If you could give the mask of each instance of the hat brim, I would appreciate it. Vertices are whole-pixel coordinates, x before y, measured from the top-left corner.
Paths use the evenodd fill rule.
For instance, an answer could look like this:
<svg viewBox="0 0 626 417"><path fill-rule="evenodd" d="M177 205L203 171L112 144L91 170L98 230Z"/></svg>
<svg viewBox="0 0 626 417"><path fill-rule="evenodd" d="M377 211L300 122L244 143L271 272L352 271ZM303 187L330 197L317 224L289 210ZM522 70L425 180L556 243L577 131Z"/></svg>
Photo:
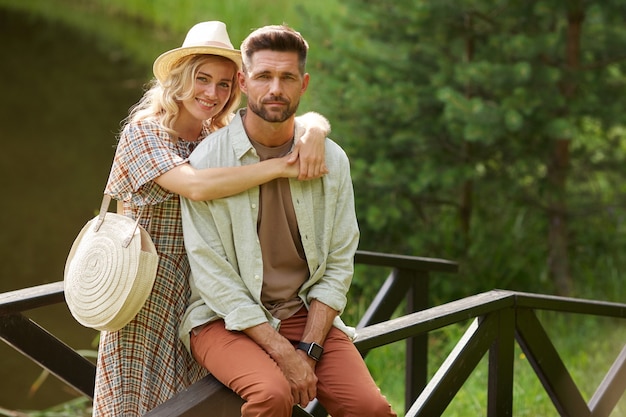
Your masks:
<svg viewBox="0 0 626 417"><path fill-rule="evenodd" d="M223 48L212 46L193 46L191 47L182 47L168 51L160 55L155 61L153 65L153 72L156 78L162 83L164 82L172 68L181 58L191 55L215 55L222 56L231 60L237 65L238 69L241 69L241 54L239 50Z"/></svg>

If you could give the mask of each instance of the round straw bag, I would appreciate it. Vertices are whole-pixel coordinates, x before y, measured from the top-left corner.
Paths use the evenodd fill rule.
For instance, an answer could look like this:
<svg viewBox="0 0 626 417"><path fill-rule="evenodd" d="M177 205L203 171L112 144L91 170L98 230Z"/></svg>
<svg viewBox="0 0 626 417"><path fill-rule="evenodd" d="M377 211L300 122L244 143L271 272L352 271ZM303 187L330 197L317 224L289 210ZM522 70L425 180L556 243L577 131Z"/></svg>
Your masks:
<svg viewBox="0 0 626 417"><path fill-rule="evenodd" d="M116 331L120 329L133 319L142 307L150 294L156 275L158 260L156 249L149 235L139 224L139 219L135 220L119 214L107 212L112 197L105 195L100 209L100 213L83 227L72 246L65 265L64 278L65 299L70 311L77 321L85 326L99 330Z"/></svg>

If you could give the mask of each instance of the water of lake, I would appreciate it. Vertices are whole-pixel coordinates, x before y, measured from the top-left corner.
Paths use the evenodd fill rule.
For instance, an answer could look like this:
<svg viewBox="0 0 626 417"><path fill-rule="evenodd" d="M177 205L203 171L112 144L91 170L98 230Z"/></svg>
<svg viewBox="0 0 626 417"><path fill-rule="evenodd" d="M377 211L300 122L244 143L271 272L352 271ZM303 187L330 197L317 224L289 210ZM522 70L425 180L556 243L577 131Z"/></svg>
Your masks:
<svg viewBox="0 0 626 417"><path fill-rule="evenodd" d="M86 220L92 217L98 208L113 156L117 130L129 107L139 98L149 70L123 58L119 51L103 49L103 43L56 23L44 21L36 17L0 9L0 29L2 44L0 51L0 81L2 96L0 111L0 136L3 148L0 152L0 170L4 201L0 218L0 292L8 291L61 280L65 259L74 238ZM28 390L42 369L0 341L0 407L11 409L41 409L74 397L64 385L49 377L38 392L30 397ZM30 317L74 348L94 350L91 344L97 332L80 327L69 314L64 305L27 312Z"/></svg>

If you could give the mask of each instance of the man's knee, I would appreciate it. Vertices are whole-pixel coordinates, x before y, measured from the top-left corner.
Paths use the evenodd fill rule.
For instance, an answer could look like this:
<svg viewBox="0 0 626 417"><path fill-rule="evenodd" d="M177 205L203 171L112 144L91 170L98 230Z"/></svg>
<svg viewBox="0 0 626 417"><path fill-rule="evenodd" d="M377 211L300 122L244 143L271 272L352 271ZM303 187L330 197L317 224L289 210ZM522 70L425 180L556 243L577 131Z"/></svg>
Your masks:
<svg viewBox="0 0 626 417"><path fill-rule="evenodd" d="M268 380L256 384L249 394L244 397L245 403L242 409L244 415L249 414L246 412L251 412L251 415L291 416L293 403L290 386L285 379L281 380Z"/></svg>
<svg viewBox="0 0 626 417"><path fill-rule="evenodd" d="M357 400L346 406L345 412L346 410L345 416L360 416L383 417L391 417L396 415L392 410L390 405L386 398L381 394L379 395L359 397Z"/></svg>
<svg viewBox="0 0 626 417"><path fill-rule="evenodd" d="M381 395L373 399L367 406L366 410L374 410L372 416L383 417L387 417L396 416L392 409L390 404L386 398L381 393Z"/></svg>

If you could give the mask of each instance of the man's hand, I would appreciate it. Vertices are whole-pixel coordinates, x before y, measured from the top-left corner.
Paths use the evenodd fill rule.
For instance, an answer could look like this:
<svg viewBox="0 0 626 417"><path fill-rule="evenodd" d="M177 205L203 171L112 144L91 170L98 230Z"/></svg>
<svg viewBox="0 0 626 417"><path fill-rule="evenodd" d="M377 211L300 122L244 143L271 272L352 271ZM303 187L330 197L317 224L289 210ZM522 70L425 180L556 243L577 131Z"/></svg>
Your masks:
<svg viewBox="0 0 626 417"><path fill-rule="evenodd" d="M316 396L317 377L314 371L314 365L309 364L307 359L298 353L292 348L293 352L278 363L278 364L291 386L291 390L294 401L294 403L306 407Z"/></svg>
<svg viewBox="0 0 626 417"><path fill-rule="evenodd" d="M316 397L316 390L317 378L314 371L314 364L310 364L307 360L298 353L292 344L267 323L263 323L244 330L246 334L264 349L277 364L285 376L291 387L291 393L295 404L299 404L304 407L313 399Z"/></svg>

